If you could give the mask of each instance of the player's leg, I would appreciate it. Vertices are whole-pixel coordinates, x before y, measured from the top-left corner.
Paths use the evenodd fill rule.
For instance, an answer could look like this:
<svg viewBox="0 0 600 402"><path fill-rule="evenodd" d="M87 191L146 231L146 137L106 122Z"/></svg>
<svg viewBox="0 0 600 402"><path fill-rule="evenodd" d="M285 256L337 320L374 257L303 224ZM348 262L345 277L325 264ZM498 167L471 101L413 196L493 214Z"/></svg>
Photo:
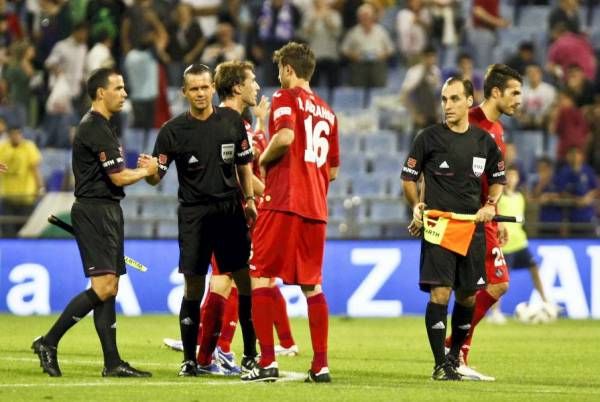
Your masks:
<svg viewBox="0 0 600 402"><path fill-rule="evenodd" d="M274 324L279 341L279 345L275 345L275 351L276 355L289 356L294 356L298 354L298 347L295 342L292 335L287 309L286 301L279 287L277 285L273 286L275 296L275 322Z"/></svg>
<svg viewBox="0 0 600 402"><path fill-rule="evenodd" d="M200 304L203 296L205 285L205 275L184 274L184 293L179 314L179 319L180 331L183 348L184 359L179 374L181 376L194 376L197 374L196 353L198 330L200 322Z"/></svg>
<svg viewBox="0 0 600 402"><path fill-rule="evenodd" d="M239 319L238 313L239 305L239 295L237 287L234 283L226 303L221 330L221 334L218 340L217 346L225 353L231 353L231 345Z"/></svg>
<svg viewBox="0 0 600 402"><path fill-rule="evenodd" d="M313 358L306 382L331 382L328 363L328 307L325 296L322 291L322 285L303 285L302 290L307 299L309 323L313 353Z"/></svg>
<svg viewBox="0 0 600 402"><path fill-rule="evenodd" d="M242 373L250 372L255 367L256 363L257 352L256 343L257 339L252 318L252 290L249 270L246 268L233 273L234 280L237 286L238 296L238 309L239 321L242 333L243 343L243 356L240 364Z"/></svg>

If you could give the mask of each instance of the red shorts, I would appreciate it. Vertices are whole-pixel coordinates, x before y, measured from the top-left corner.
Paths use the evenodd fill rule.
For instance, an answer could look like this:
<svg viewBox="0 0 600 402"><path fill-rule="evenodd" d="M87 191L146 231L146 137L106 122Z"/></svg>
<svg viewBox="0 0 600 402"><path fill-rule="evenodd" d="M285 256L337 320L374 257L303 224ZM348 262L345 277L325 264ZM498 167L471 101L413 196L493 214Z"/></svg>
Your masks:
<svg viewBox="0 0 600 402"><path fill-rule="evenodd" d="M303 285L316 285L322 283L322 267L326 234L326 222L307 219L293 213L269 210L261 210L254 228L253 236L255 240L250 265L250 276L255 277L280 277L285 284Z"/></svg>
<svg viewBox="0 0 600 402"><path fill-rule="evenodd" d="M497 222L485 223L486 251L486 256L485 260L487 280L487 284L496 284L509 282L509 271L503 255L502 250L499 244L498 235L498 226Z"/></svg>

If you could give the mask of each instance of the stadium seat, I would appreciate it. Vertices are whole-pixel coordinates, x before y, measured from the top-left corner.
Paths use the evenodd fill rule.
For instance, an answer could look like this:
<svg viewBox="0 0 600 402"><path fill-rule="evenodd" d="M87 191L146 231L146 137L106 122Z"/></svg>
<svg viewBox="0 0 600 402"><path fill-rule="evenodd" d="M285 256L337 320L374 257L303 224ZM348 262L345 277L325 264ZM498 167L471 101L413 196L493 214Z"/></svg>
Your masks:
<svg viewBox="0 0 600 402"><path fill-rule="evenodd" d="M141 208L141 216L145 218L177 218L177 203L175 199L154 198L150 198L142 201Z"/></svg>
<svg viewBox="0 0 600 402"><path fill-rule="evenodd" d="M125 237L130 238L149 238L153 236L153 224L147 222L133 221L125 221L124 232L125 230Z"/></svg>
<svg viewBox="0 0 600 402"><path fill-rule="evenodd" d="M329 197L344 197L349 194L348 181L346 176L342 174L342 178L338 176L338 178L332 182L330 182L328 194Z"/></svg>
<svg viewBox="0 0 600 402"><path fill-rule="evenodd" d="M362 238L373 239L377 239L381 238L382 233L382 229L381 225L376 224L370 222L364 223L359 226L359 237Z"/></svg>
<svg viewBox="0 0 600 402"><path fill-rule="evenodd" d="M379 223L387 223L402 222L407 221L405 204L397 200L373 200L371 204L371 212L370 217L371 221Z"/></svg>
<svg viewBox="0 0 600 402"><path fill-rule="evenodd" d="M351 177L352 191L352 195L366 196L373 197L377 196L382 197L386 195L387 189L387 177L382 177L376 174L367 174L359 175L357 174Z"/></svg>
<svg viewBox="0 0 600 402"><path fill-rule="evenodd" d="M340 174L347 177L353 175L359 174L366 173L367 169L367 157L362 153L348 154L342 154L341 159Z"/></svg>
<svg viewBox="0 0 600 402"><path fill-rule="evenodd" d="M122 208L125 220L131 218L135 218L139 216L139 203L137 199L129 197L125 197L121 202L121 208Z"/></svg>
<svg viewBox="0 0 600 402"><path fill-rule="evenodd" d="M178 192L178 183L177 170L174 163L172 163L166 174L161 181L161 189L162 193L176 196Z"/></svg>
<svg viewBox="0 0 600 402"><path fill-rule="evenodd" d="M403 190L402 181L399 173L398 175L394 177L395 176L389 177L389 178L390 191L389 192L391 197L400 197L402 200L403 194Z"/></svg>
<svg viewBox="0 0 600 402"><path fill-rule="evenodd" d="M40 150L42 157L40 166L41 174L46 180L52 175L54 171L59 170L65 172L70 165L71 157L71 151L64 149L48 148L44 148Z"/></svg>
<svg viewBox="0 0 600 402"><path fill-rule="evenodd" d="M140 181L136 183L125 188L125 194L134 195L154 195L158 193L157 187L149 185L144 180L140 180Z"/></svg>
<svg viewBox="0 0 600 402"><path fill-rule="evenodd" d="M343 110L350 110L363 109L365 105L365 91L363 88L347 87L337 87L334 92L334 97L332 106L336 112Z"/></svg>
<svg viewBox="0 0 600 402"><path fill-rule="evenodd" d="M524 167L528 173L535 170L536 159L544 154L544 135L542 131L529 131L515 131L511 133L511 141L515 144L518 154L518 159L524 162Z"/></svg>
<svg viewBox="0 0 600 402"><path fill-rule="evenodd" d="M361 149L360 142L361 136L353 133L344 133L339 135L340 149L343 156L349 153L355 153L353 154L359 153Z"/></svg>
<svg viewBox="0 0 600 402"><path fill-rule="evenodd" d="M382 131L365 136L365 152L369 155L375 155L378 157L383 154L394 154L397 149L397 139L395 133Z"/></svg>
<svg viewBox="0 0 600 402"><path fill-rule="evenodd" d="M178 225L177 221L163 221L158 224L157 231L157 237L162 238L177 238L179 233L178 229Z"/></svg>
<svg viewBox="0 0 600 402"><path fill-rule="evenodd" d="M344 199L328 199L328 214L330 219L339 220L344 220L346 217L346 210L344 207Z"/></svg>
<svg viewBox="0 0 600 402"><path fill-rule="evenodd" d="M528 6L522 6L520 10L520 15L518 23L518 26L523 27L534 27L537 29L547 30L548 17L551 11L551 6L536 6L530 5ZM581 21L584 23L584 20Z"/></svg>
<svg viewBox="0 0 600 402"><path fill-rule="evenodd" d="M372 163L373 169L373 173L380 174L388 176L397 175L399 176L403 165L405 161L404 158L404 153L386 154L382 153L373 159Z"/></svg>

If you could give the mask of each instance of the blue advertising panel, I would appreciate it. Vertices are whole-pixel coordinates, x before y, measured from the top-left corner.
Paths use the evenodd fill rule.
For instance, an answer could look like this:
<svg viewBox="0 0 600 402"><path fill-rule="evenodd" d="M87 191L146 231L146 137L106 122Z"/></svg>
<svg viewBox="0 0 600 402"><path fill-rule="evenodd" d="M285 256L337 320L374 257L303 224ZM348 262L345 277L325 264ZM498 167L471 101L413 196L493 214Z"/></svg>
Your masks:
<svg viewBox="0 0 600 402"><path fill-rule="evenodd" d="M324 268L324 287L331 313L335 315L392 317L408 314L423 314L428 296L417 289L420 242L408 240L404 241L327 241ZM73 240L8 240L0 240L0 311L21 315L46 314L61 311L70 299L88 285L88 281L83 275L78 250ZM532 240L529 247L539 263L541 276L550 297L564 307L565 314L572 318L600 318L600 245L597 240ZM117 300L119 312L129 315L148 313L178 313L183 290L183 277L177 273L178 246L175 240L127 240L125 246L126 254L147 266L148 272L140 272L128 267L128 275L122 276ZM512 269L510 290L503 300L502 310L510 314L520 301L539 301L539 295L533 290L528 269ZM293 286L283 286L282 291L287 300L290 315L306 315L306 305L299 289Z"/></svg>

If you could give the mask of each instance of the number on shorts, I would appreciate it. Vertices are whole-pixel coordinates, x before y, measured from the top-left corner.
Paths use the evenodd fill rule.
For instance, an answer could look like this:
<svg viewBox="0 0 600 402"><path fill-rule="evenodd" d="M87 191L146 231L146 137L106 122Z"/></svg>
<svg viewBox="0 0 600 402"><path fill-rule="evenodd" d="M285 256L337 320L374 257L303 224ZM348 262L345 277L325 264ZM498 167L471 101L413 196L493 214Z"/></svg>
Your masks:
<svg viewBox="0 0 600 402"><path fill-rule="evenodd" d="M494 261L494 266L497 267L501 267L506 265L502 250L498 247L494 247L492 250L492 254L495 256Z"/></svg>
<svg viewBox="0 0 600 402"><path fill-rule="evenodd" d="M306 147L304 156L304 160L309 163L315 163L319 168L324 165L327 159L327 155L329 150L329 146L328 139L321 134L330 135L330 128L328 123L323 120L317 122L313 128L312 116L309 115L304 121L304 125L306 137Z"/></svg>

